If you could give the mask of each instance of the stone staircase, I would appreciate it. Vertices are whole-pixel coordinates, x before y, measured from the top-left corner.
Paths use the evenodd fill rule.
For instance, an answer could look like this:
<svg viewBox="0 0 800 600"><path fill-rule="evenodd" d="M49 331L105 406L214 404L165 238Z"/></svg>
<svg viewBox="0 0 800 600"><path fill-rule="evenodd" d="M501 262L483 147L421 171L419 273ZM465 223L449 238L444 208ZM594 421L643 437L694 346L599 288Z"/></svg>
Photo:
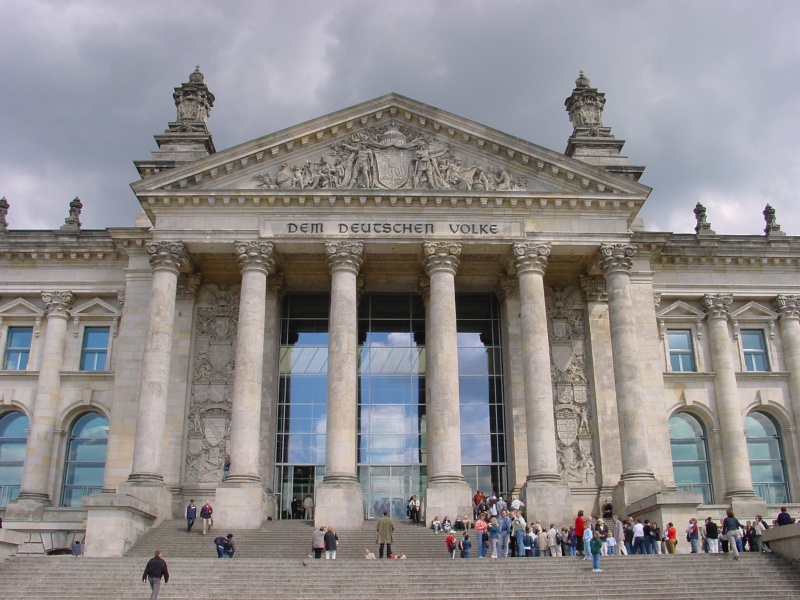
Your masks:
<svg viewBox="0 0 800 600"><path fill-rule="evenodd" d="M149 597L149 587L140 582L145 562L156 546L163 550L171 572L170 584L162 587L161 600L244 599L318 600L322 598L425 600L500 597L508 599L539 597L591 600L706 600L710 597L773 598L800 599L800 577L794 565L775 556L744 554L737 563L728 555L662 555L601 558L602 573L592 573L591 562L576 558L448 559L444 546L444 536L402 523L397 526L395 547L409 556L407 560L365 561L362 548L375 549L374 523L368 523L363 531L342 533L342 547L336 561L307 559L312 529L310 522L270 522L261 531L233 531L239 551L233 560L217 560L212 541L217 532L207 536L186 533L183 522L169 520L142 538L126 557L111 559L63 557L16 557L0 564L0 598L118 600Z"/></svg>

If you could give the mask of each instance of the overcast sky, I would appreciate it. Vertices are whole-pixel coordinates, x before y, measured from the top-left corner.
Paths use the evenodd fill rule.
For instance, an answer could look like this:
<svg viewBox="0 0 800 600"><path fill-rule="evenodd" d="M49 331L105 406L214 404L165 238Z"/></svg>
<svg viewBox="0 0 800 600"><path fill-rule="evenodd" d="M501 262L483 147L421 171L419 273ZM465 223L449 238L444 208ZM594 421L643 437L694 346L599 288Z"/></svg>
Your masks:
<svg viewBox="0 0 800 600"><path fill-rule="evenodd" d="M706 205L710 224L719 233L762 234L764 205L772 204L784 232L799 236L800 113L800 1L533 1L326 0L322 1L66 1L0 0L0 194L10 201L9 226L13 229L56 229L64 222L70 200L78 195L83 203L83 228L131 226L140 207L128 185L138 178L132 160L148 158L155 145L152 134L161 133L176 115L171 93L199 65L216 100L208 125L218 151L393 91L563 153L572 128L563 105L581 68L607 99L603 120L616 137L627 140L624 152L633 164L647 166L641 182L654 189L642 213L648 230L693 232L696 202Z"/></svg>

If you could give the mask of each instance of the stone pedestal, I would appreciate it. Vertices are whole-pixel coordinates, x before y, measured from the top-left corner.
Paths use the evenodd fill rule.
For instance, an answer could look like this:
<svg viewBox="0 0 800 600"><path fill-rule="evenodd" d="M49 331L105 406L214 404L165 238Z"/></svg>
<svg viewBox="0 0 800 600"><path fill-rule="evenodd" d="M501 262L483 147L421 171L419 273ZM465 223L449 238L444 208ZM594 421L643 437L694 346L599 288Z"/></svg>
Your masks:
<svg viewBox="0 0 800 600"><path fill-rule="evenodd" d="M639 479L623 479L614 487L612 495L612 504L615 508L615 512L620 515L630 515L633 505L645 498L658 494L667 492L667 488L661 481L649 478Z"/></svg>
<svg viewBox="0 0 800 600"><path fill-rule="evenodd" d="M317 528L324 525L333 525L336 530L358 530L362 528L364 521L363 492L360 484L357 479L338 479L327 479L317 488L315 496L314 523Z"/></svg>
<svg viewBox="0 0 800 600"><path fill-rule="evenodd" d="M265 518L267 507L267 497L260 483L234 483L222 482L217 487L213 514L215 531L225 533L233 529L260 529Z"/></svg>
<svg viewBox="0 0 800 600"><path fill-rule="evenodd" d="M729 504L737 517L743 522L746 520L753 520L756 514L766 515L770 514L766 501L762 498L754 495L755 496L728 496L723 499L723 503Z"/></svg>
<svg viewBox="0 0 800 600"><path fill-rule="evenodd" d="M528 480L523 487L523 498L527 512L528 522L541 521L542 525L546 526L552 523L559 525L575 521L570 488L565 482L549 481L534 481Z"/></svg>
<svg viewBox="0 0 800 600"><path fill-rule="evenodd" d="M437 515L441 518L449 516L452 522L456 515L472 514L471 489L465 481L439 481L434 485L429 485L422 498L421 506L426 525Z"/></svg>

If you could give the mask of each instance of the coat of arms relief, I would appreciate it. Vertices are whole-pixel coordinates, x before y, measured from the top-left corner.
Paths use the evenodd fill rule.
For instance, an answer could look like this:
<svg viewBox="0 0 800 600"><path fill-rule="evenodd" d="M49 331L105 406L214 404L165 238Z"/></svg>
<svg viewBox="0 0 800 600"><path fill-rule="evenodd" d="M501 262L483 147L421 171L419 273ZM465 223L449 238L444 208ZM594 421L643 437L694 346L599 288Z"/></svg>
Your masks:
<svg viewBox="0 0 800 600"><path fill-rule="evenodd" d="M188 440L184 478L184 484L215 484L221 481L229 442L232 388L238 320L239 287L210 284L205 284L200 289L196 306L194 358L192 368L192 384L188 425Z"/></svg>
<svg viewBox="0 0 800 600"><path fill-rule="evenodd" d="M568 483L595 485L594 445L590 422L592 418L586 369L586 339L585 316L579 287L550 287L546 296L552 366L552 374L558 457L561 473Z"/></svg>
<svg viewBox="0 0 800 600"><path fill-rule="evenodd" d="M257 175L253 178L259 188L269 189L402 189L513 191L527 189L527 180L521 177L514 177L505 168L482 164L472 164L456 153L452 146L432 137L391 122L388 126L372 128L352 134L346 141L336 142L329 146L329 152L315 160L291 165L287 162L281 163L277 169Z"/></svg>

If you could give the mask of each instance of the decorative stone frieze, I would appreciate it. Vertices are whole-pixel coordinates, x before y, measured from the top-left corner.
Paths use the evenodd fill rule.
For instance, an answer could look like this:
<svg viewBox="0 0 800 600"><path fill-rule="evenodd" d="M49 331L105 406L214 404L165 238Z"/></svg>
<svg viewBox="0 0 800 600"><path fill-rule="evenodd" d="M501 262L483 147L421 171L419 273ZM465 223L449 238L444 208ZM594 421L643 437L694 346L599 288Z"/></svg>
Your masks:
<svg viewBox="0 0 800 600"><path fill-rule="evenodd" d="M422 298L423 303L424 307L428 305L430 298L430 278L426 275L420 275L418 278L418 291Z"/></svg>
<svg viewBox="0 0 800 600"><path fill-rule="evenodd" d="M303 164L282 162L274 173L265 172L252 177L258 187L265 189L414 189L502 191L527 190L527 179L520 177L514 178L506 168L491 166L487 163L469 165L464 158L456 154L451 146L430 136L396 124L393 120L388 126L371 128L352 134L348 140L331 144L329 153L323 155L315 162L307 161Z"/></svg>
<svg viewBox="0 0 800 600"><path fill-rule="evenodd" d="M531 243L516 243L512 245L512 260L517 273L532 271L543 275L546 269L551 249L551 244L529 242Z"/></svg>
<svg viewBox="0 0 800 600"><path fill-rule="evenodd" d="M190 300L195 299L202 281L202 273L193 273L189 274L185 273L181 273L178 278L176 295L179 299L186 300ZM124 297L122 301L124 303Z"/></svg>
<svg viewBox="0 0 800 600"><path fill-rule="evenodd" d="M187 428L187 448L183 485L215 484L221 481L225 456L229 451L230 436L231 402L235 364L234 349L237 337L239 302L239 288L209 283L200 287L196 311L195 340L191 394Z"/></svg>
<svg viewBox="0 0 800 600"><path fill-rule="evenodd" d="M189 258L183 243L178 241L160 241L158 242L151 242L146 245L146 249L150 255L150 263L154 271L157 270L169 270L178 273L189 264Z"/></svg>
<svg viewBox="0 0 800 600"><path fill-rule="evenodd" d="M601 277L581 276L580 281L581 288L583 292L587 302L608 302L608 297L605 278Z"/></svg>
<svg viewBox="0 0 800 600"><path fill-rule="evenodd" d="M498 279L498 283L495 292L498 298L502 301L511 298L519 298L519 285L517 277L507 276L500 276Z"/></svg>
<svg viewBox="0 0 800 600"><path fill-rule="evenodd" d="M235 250L237 254L237 260L242 271L251 270L258 270L268 274L274 270L276 260L274 253L274 244L270 242L258 241L249 241L247 242L235 242Z"/></svg>
<svg viewBox="0 0 800 600"><path fill-rule="evenodd" d="M600 246L596 259L596 263L605 275L615 272L622 272L630 274L633 266L633 258L638 250L634 244L604 244Z"/></svg>
<svg viewBox="0 0 800 600"><path fill-rule="evenodd" d="M427 242L423 243L424 264L428 275L441 270L447 271L455 275L460 262L459 258L462 250L461 243L440 241L441 242Z"/></svg>
<svg viewBox="0 0 800 600"><path fill-rule="evenodd" d="M64 224L59 228L63 231L74 231L76 232L80 230L81 226L80 216L83 205L78 197L75 197L70 203L69 213Z"/></svg>
<svg viewBox="0 0 800 600"><path fill-rule="evenodd" d="M357 274L359 271L363 262L363 242L357 241L338 241L336 242L326 242L325 247L327 258L327 263L331 271L342 269L349 270Z"/></svg>
<svg viewBox="0 0 800 600"><path fill-rule="evenodd" d="M10 205L5 197L1 197L0 200L0 233L7 233L8 229L7 215L10 207Z"/></svg>
<svg viewBox="0 0 800 600"><path fill-rule="evenodd" d="M586 332L584 308L580 299L580 291L576 286L549 288L546 296L554 408L556 428L559 471L567 482L578 485L593 485L595 476L595 457L593 433L589 424L592 420L586 360Z"/></svg>

